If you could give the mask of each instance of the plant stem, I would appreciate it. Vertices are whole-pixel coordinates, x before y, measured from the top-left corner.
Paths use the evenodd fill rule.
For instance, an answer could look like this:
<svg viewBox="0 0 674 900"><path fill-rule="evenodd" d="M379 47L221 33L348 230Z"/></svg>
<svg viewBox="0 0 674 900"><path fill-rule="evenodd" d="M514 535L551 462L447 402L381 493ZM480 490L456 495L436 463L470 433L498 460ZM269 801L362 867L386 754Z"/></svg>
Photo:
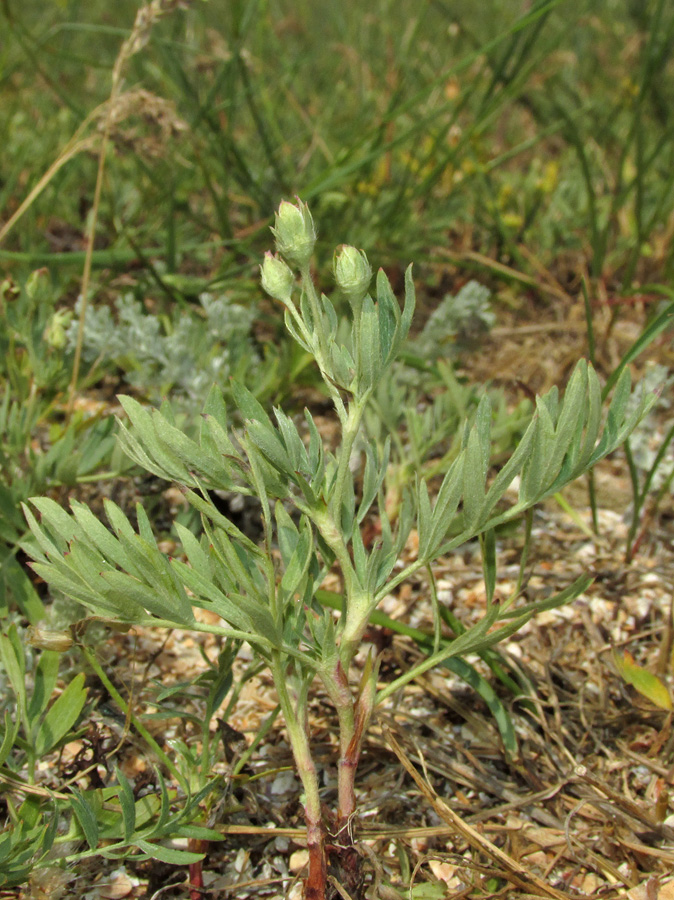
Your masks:
<svg viewBox="0 0 674 900"><path fill-rule="evenodd" d="M340 757L338 763L338 799L337 832L342 843L341 834L348 826L351 819L355 812L356 803L355 798L355 776L360 753L360 746L355 746L355 723L353 699L349 691L349 702L337 708L339 721L340 743Z"/></svg>
<svg viewBox="0 0 674 900"><path fill-rule="evenodd" d="M326 831L322 815L317 772L312 756L305 724L297 714L288 691L287 680L287 664L279 651L273 651L271 658L271 672L278 694L297 768L304 789L305 799L305 815L307 838L307 846L309 853L309 873L305 886L305 900L324 900L327 881L327 868L325 848Z"/></svg>

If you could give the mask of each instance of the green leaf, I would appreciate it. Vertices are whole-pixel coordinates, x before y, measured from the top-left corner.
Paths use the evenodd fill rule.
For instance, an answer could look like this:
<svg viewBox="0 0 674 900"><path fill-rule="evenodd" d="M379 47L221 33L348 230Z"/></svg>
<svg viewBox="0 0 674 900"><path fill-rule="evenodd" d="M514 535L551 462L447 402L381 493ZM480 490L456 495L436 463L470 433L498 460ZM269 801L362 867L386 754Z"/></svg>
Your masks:
<svg viewBox="0 0 674 900"><path fill-rule="evenodd" d="M604 388L603 395L605 398L622 375L624 369L663 331L671 326L674 315L674 302L670 302L648 325L640 334L637 339L623 356L619 364L611 374Z"/></svg>
<svg viewBox="0 0 674 900"><path fill-rule="evenodd" d="M27 717L25 681L26 668L25 657L22 646L18 642L17 628L13 623L9 629L7 635L0 635L0 657L6 673L18 701L19 709L25 730L28 731L29 725Z"/></svg>
<svg viewBox="0 0 674 900"><path fill-rule="evenodd" d="M93 590L89 587L78 582L60 558L50 563L33 563L33 570L48 583L57 589L86 605L94 614L106 617L111 617L130 622L142 621L145 617L144 607L130 596L126 595L113 595L110 591L109 585L101 579L101 590Z"/></svg>
<svg viewBox="0 0 674 900"><path fill-rule="evenodd" d="M242 384L232 378L231 383L232 392L235 403L241 414L244 420L249 420L256 421L260 423L273 431L273 427L270 419L266 412L260 403L250 391Z"/></svg>
<svg viewBox="0 0 674 900"><path fill-rule="evenodd" d="M352 526L351 539L353 558L353 567L361 587L365 590L368 574L368 555L364 545L361 530L356 520L352 518Z"/></svg>
<svg viewBox="0 0 674 900"><path fill-rule="evenodd" d="M363 302L359 323L359 358L357 362L358 372L358 386L361 393L373 387L381 377L383 370L379 337L379 319L371 297L367 296Z"/></svg>
<svg viewBox="0 0 674 900"><path fill-rule="evenodd" d="M169 481L173 481L173 475L172 471L168 471L163 465L159 465L145 450L138 439L131 432L123 422L119 419L118 426L118 442L121 449L128 457L146 471L151 473L162 479Z"/></svg>
<svg viewBox="0 0 674 900"><path fill-rule="evenodd" d="M367 443L365 447L366 460L361 491L361 500L356 517L359 524L362 522L373 503L383 483L389 464L391 441L388 435L383 448L382 461L379 461L376 448Z"/></svg>
<svg viewBox="0 0 674 900"><path fill-rule="evenodd" d="M189 472L197 470L208 477L219 475L218 459L214 459L202 450L197 443L188 437L178 428L171 424L159 413L155 411L152 417L152 422L157 439L157 446L161 448L165 454L175 455Z"/></svg>
<svg viewBox="0 0 674 900"><path fill-rule="evenodd" d="M510 758L516 757L518 752L518 744L513 722L506 708L496 694L489 682L472 666L462 659L454 657L444 661L443 665L458 676L475 690L484 701L495 721L504 744L506 752Z"/></svg>
<svg viewBox="0 0 674 900"><path fill-rule="evenodd" d="M2 740L0 743L0 766L3 766L13 747L15 739L18 733L19 725L18 721L14 720L8 709L5 710L4 726L2 734Z"/></svg>
<svg viewBox="0 0 674 900"><path fill-rule="evenodd" d="M406 486L403 490L402 499L398 511L398 519L395 531L395 540L393 550L396 557L399 557L410 535L414 522L414 505L411 492Z"/></svg>
<svg viewBox="0 0 674 900"><path fill-rule="evenodd" d="M85 838L91 850L97 849L99 832L97 819L95 811L87 802L86 798L78 788L72 787L72 792L69 798L70 805L81 827Z"/></svg>
<svg viewBox="0 0 674 900"><path fill-rule="evenodd" d="M279 430L293 470L303 472L309 475L310 471L309 461L306 448L292 419L279 409L274 409L274 414L277 420Z"/></svg>
<svg viewBox="0 0 674 900"><path fill-rule="evenodd" d="M84 533L72 516L69 515L59 504L47 497L40 497L36 498L32 498L31 502L40 513L43 523L47 523L50 527L54 535L58 535L66 544L74 538L80 538L84 537Z"/></svg>
<svg viewBox="0 0 674 900"><path fill-rule="evenodd" d="M556 424L554 449L551 456L558 461L558 469L572 444L579 444L585 419L585 405L589 382L587 364L581 360L576 366L565 392L563 404Z"/></svg>
<svg viewBox="0 0 674 900"><path fill-rule="evenodd" d="M301 526L301 533L298 542L282 578L281 583L282 589L287 592L288 596L292 597L306 573L313 553L313 544L311 527L305 518Z"/></svg>
<svg viewBox="0 0 674 900"><path fill-rule="evenodd" d="M246 425L246 431L252 441L272 466L280 473L288 477L293 477L295 468L286 449L271 424L262 423L256 420L249 420Z"/></svg>
<svg viewBox="0 0 674 900"><path fill-rule="evenodd" d="M498 617L499 621L515 619L520 621L520 627L534 615L538 613L560 607L574 600L589 588L594 578L590 575L581 575L571 584L556 594L524 605L513 609L500 610Z"/></svg>
<svg viewBox="0 0 674 900"><path fill-rule="evenodd" d="M268 610L252 599L232 591L226 594L215 585L210 578L205 578L181 561L173 559L172 563L184 584L195 594L195 603L218 614L233 628L249 635L252 642L256 634L265 637L273 643L277 641L278 637Z"/></svg>
<svg viewBox="0 0 674 900"><path fill-rule="evenodd" d="M489 529L480 536L480 540L482 555L482 562L485 585L486 600L488 605L492 603L495 591L497 566L496 565L496 548L495 535L493 530Z"/></svg>
<svg viewBox="0 0 674 900"><path fill-rule="evenodd" d="M234 656L222 654L219 661L219 669L213 681L210 686L207 700L205 721L211 718L224 701L232 686L233 682L232 661Z"/></svg>
<svg viewBox="0 0 674 900"><path fill-rule="evenodd" d="M129 601L136 606L140 606L152 615L169 621L180 627L188 627L195 620L191 605L182 589L182 596L177 595L171 596L163 595L142 581L119 571L109 571L101 574L108 587L106 598L110 603L117 606L121 609Z"/></svg>
<svg viewBox="0 0 674 900"><path fill-rule="evenodd" d="M87 696L87 691L84 685L85 673L79 673L50 707L39 727L35 739L35 752L38 757L42 757L51 750L55 748L71 729L77 720L84 706Z"/></svg>
<svg viewBox="0 0 674 900"><path fill-rule="evenodd" d="M532 444L535 438L536 422L532 420L512 455L493 480L487 492L481 514L481 520L485 521L519 473L527 458Z"/></svg>
<svg viewBox="0 0 674 900"><path fill-rule="evenodd" d="M411 325L414 313L416 300L415 291L415 287L412 274L413 268L411 263L407 268L405 274L405 295L404 306L396 341L393 353L397 353L398 349L407 338Z"/></svg>
<svg viewBox="0 0 674 900"><path fill-rule="evenodd" d="M418 882L411 887L409 893L411 900L442 900L447 897L446 886L441 880L436 882Z"/></svg>
<svg viewBox="0 0 674 900"><path fill-rule="evenodd" d="M308 454L311 477L314 483L322 477L324 470L324 453L323 442L309 410L305 408L304 413L309 432L309 443Z"/></svg>
<svg viewBox="0 0 674 900"><path fill-rule="evenodd" d="M45 710L50 700L55 687L59 669L60 653L46 650L41 653L35 672L33 691L28 707L29 728L32 732L33 725Z"/></svg>
<svg viewBox="0 0 674 900"><path fill-rule="evenodd" d="M148 794L135 801L135 827L137 830L150 825L157 815L160 805L159 798L154 794Z"/></svg>
<svg viewBox="0 0 674 900"><path fill-rule="evenodd" d="M104 498L104 507L106 515L110 523L118 537L124 536L131 540L135 537L135 532L129 521L119 506L107 498Z"/></svg>
<svg viewBox="0 0 674 900"><path fill-rule="evenodd" d="M203 860L205 857L205 853L196 853L167 847L160 844L152 843L142 839L138 839L133 843L149 857L168 864L184 866Z"/></svg>
<svg viewBox="0 0 674 900"><path fill-rule="evenodd" d="M192 824L179 825L176 830L176 834L185 837L212 842L218 842L227 840L227 836L214 829L203 826Z"/></svg>
<svg viewBox="0 0 674 900"><path fill-rule="evenodd" d="M170 803L169 796L165 781L161 771L157 769L156 774L159 788L160 802L159 817L152 834L159 834L168 822L170 813Z"/></svg>
<svg viewBox="0 0 674 900"><path fill-rule="evenodd" d="M158 550L152 537L152 545L135 533L131 539L121 534L120 541L136 572L145 592L145 599L141 601L135 579L127 577L126 585L120 576L126 577L125 573L103 572L102 577L109 583L122 590L126 589L154 615L187 625L195 621L191 604L182 585L172 569L165 555Z"/></svg>
<svg viewBox="0 0 674 900"><path fill-rule="evenodd" d="M574 472L579 473L585 471L593 455L601 424L602 399L601 390L598 378L593 368L589 364L587 368L588 376L588 383L587 410L585 432L581 447L575 455L577 460Z"/></svg>
<svg viewBox="0 0 674 900"><path fill-rule="evenodd" d="M45 608L36 590L22 565L12 556L6 556L0 567L0 617L6 617L9 613L9 600L12 599L26 617L31 625L35 625L46 616ZM10 543L15 543L14 538Z"/></svg>
<svg viewBox="0 0 674 900"><path fill-rule="evenodd" d="M275 508L275 512L277 537L282 560L285 566L288 566L297 546L299 539L299 531L291 517L281 502L277 501Z"/></svg>
<svg viewBox="0 0 674 900"><path fill-rule="evenodd" d="M617 653L613 654L619 672L624 681L631 685L643 696L655 705L664 710L670 711L673 707L672 700L668 689L660 678L638 665L629 651L624 651L622 656Z"/></svg>
<svg viewBox="0 0 674 900"><path fill-rule="evenodd" d="M114 567L107 563L96 549L85 542L77 542L72 544L70 552L58 561L52 559L52 565L57 566L61 563L70 572L71 576L86 587L95 591L104 589L104 584L101 579L103 571L113 571Z"/></svg>
<svg viewBox="0 0 674 900"><path fill-rule="evenodd" d="M329 334L336 334L338 327L338 318L333 304L325 294L322 294L320 298L322 308L324 315L327 320L327 327L326 332ZM325 328L325 323L323 323L323 327Z"/></svg>
<svg viewBox="0 0 674 900"><path fill-rule="evenodd" d="M254 556L261 557L262 553L255 543L249 538L218 510L211 501L192 491L187 491L186 498L193 507L203 514L203 516L212 522L230 538L236 541L249 553Z"/></svg>
<svg viewBox="0 0 674 900"><path fill-rule="evenodd" d="M432 553L430 542L431 537L432 515L430 499L427 485L425 480L421 480L419 484L418 493L418 519L417 526L419 541L419 559L429 559Z"/></svg>
<svg viewBox="0 0 674 900"><path fill-rule="evenodd" d="M221 480L227 483L230 481L229 470L224 465L224 460L232 458L239 460L241 456L232 442L226 429L216 417L207 414L204 419L201 431L201 441L206 452L211 453L215 450L220 456L223 466Z"/></svg>
<svg viewBox="0 0 674 900"><path fill-rule="evenodd" d="M356 365L348 349L343 345L333 342L329 348L331 365L334 379L338 384L347 389L351 388L353 382Z"/></svg>
<svg viewBox="0 0 674 900"><path fill-rule="evenodd" d="M204 523L204 530L211 544L210 550L214 563L215 580L222 582L223 589L227 591L235 587L242 591L250 593L252 597L265 598L265 603L268 595L266 579L262 576L257 564L259 557L237 541L232 541L227 533L219 529L213 529L208 523Z"/></svg>
<svg viewBox="0 0 674 900"><path fill-rule="evenodd" d="M606 443L610 445L617 441L617 436L624 418L625 410L630 397L631 383L631 377L629 369L625 369L618 380L615 387L609 408L605 428Z"/></svg>
<svg viewBox="0 0 674 900"><path fill-rule="evenodd" d="M296 342L306 351L313 356L313 348L305 339L302 333L298 329L288 310L284 311L284 324L286 329Z"/></svg>
<svg viewBox="0 0 674 900"><path fill-rule="evenodd" d="M129 842L134 832L136 825L136 807L132 788L127 778L119 768L115 766L115 771L119 786L118 793L122 813L124 833L124 841Z"/></svg>
<svg viewBox="0 0 674 900"><path fill-rule="evenodd" d="M151 524L143 506L139 503L136 503L136 515L138 523L138 532L140 536L147 544L151 546L153 550L157 550L156 542Z"/></svg>
<svg viewBox="0 0 674 900"><path fill-rule="evenodd" d="M128 560L117 539L93 513L83 504L72 500L71 505L74 516L83 532L87 535L88 539L92 542L109 561L123 568L127 568Z"/></svg>
<svg viewBox="0 0 674 900"><path fill-rule="evenodd" d="M174 522L174 526L180 541L189 561L191 567L201 575L207 578L211 577L212 571L211 561L208 554L200 542L190 530L178 522Z"/></svg>
<svg viewBox="0 0 674 900"><path fill-rule="evenodd" d="M536 425L534 440L522 471L519 495L520 502L530 505L538 498L547 486L544 479L550 462L550 458L554 441L554 425L546 404L538 397L535 418Z"/></svg>
<svg viewBox="0 0 674 900"><path fill-rule="evenodd" d="M444 477L433 508L429 533L422 546L421 536L419 543L419 556L423 559L431 559L435 554L438 546L444 538L451 526L457 511L465 481L462 476L467 464L466 458L468 450L461 453L451 464Z"/></svg>
<svg viewBox="0 0 674 900"><path fill-rule="evenodd" d="M485 491L485 483L489 459L489 449L485 454L484 441L484 435L480 433L483 429L476 424L470 431L464 454L463 467L463 498L464 526L466 530L471 530L477 526L484 501ZM489 437L487 433L487 448L489 448Z"/></svg>
<svg viewBox="0 0 674 900"><path fill-rule="evenodd" d="M119 400L134 428L134 434L130 433L120 420L120 440L126 449L127 443L132 456L137 449L141 449L141 455L149 458L154 467L139 459L140 463L151 471L155 471L166 479L192 485L195 481L177 451L178 447L184 450L186 444L193 445L191 441L177 429L173 429L160 413L156 411L150 412L132 397L120 395ZM176 449L172 447L170 441L173 436L176 441Z"/></svg>

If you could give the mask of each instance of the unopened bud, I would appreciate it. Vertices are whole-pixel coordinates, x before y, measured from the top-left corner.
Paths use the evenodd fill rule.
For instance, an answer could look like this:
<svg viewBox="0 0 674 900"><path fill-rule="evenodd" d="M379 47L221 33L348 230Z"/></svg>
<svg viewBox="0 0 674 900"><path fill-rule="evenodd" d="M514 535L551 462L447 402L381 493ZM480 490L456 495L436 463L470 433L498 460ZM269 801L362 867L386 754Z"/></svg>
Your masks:
<svg viewBox="0 0 674 900"><path fill-rule="evenodd" d="M49 346L56 350L63 350L67 343L67 335L66 330L72 317L72 312L68 310L58 310L53 315L45 330L44 339Z"/></svg>
<svg viewBox="0 0 674 900"><path fill-rule="evenodd" d="M276 239L276 249L288 262L296 264L300 269L305 268L310 262L317 236L314 224L307 205L298 199L297 206L287 201L282 201L275 218L275 226L272 231Z"/></svg>
<svg viewBox="0 0 674 900"><path fill-rule="evenodd" d="M279 257L267 252L263 263L260 268L262 288L275 299L285 302L289 300L294 282L294 276L290 268Z"/></svg>
<svg viewBox="0 0 674 900"><path fill-rule="evenodd" d="M25 285L25 289L26 293L30 299L34 299L39 295L43 295L49 287L49 276L48 269L43 267L32 272L27 279Z"/></svg>
<svg viewBox="0 0 674 900"><path fill-rule="evenodd" d="M360 304L367 291L372 277L372 271L365 253L352 246L344 245L335 255L333 262L334 275L337 285L350 300Z"/></svg>

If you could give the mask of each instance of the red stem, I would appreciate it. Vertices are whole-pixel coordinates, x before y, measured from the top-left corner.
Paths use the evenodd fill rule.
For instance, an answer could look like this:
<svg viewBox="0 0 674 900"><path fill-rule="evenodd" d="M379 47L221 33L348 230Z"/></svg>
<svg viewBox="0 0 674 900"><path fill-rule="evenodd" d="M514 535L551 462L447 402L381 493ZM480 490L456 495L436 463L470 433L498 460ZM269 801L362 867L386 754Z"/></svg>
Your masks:
<svg viewBox="0 0 674 900"><path fill-rule="evenodd" d="M189 864L189 896L190 900L203 900L204 895L203 892L204 887L203 876L203 861L200 860ZM208 842L200 839L190 838L188 841L188 847L193 852L203 852L207 850L208 846Z"/></svg>
<svg viewBox="0 0 674 900"><path fill-rule="evenodd" d="M307 813L306 819L307 839L307 845L309 853L309 871L305 886L305 900L326 900L327 872L325 838L325 828L322 820L312 821Z"/></svg>

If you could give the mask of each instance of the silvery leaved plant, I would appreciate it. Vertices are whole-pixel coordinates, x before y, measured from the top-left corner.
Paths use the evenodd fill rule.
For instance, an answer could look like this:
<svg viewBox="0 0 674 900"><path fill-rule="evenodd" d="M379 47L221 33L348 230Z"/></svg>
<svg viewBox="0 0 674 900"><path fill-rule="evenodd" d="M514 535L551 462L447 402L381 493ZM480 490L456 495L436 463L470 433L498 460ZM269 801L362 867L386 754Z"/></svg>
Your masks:
<svg viewBox="0 0 674 900"><path fill-rule="evenodd" d="M413 343L413 349L422 356L433 360L453 355L474 344L479 337L485 335L495 325L496 317L490 305L491 292L485 287L472 279L460 289L456 295L446 294L429 318L422 331Z"/></svg>
<svg viewBox="0 0 674 900"><path fill-rule="evenodd" d="M84 329L82 357L86 363L113 363L124 370L127 383L141 389L147 397L156 397L171 393L175 402L183 405L202 404L213 383L226 384L231 376L262 364L255 350L252 333L255 310L231 302L226 294L215 296L203 291L199 297L200 311L181 309L170 318L146 313L140 301L131 294L121 295L115 303L115 317L108 306L93 307L87 310ZM74 317L62 337L69 351L75 350L78 334L78 319ZM74 311L80 314L81 298Z"/></svg>
<svg viewBox="0 0 674 900"><path fill-rule="evenodd" d="M625 370L603 415L600 384L592 367L583 360L577 364L562 400L555 388L537 401L534 416L511 456L490 478L492 409L486 396L479 403L473 421L462 428L460 446L433 497L423 477L404 486L394 516L388 517L383 491L391 443L367 439L365 410L408 337L416 299L410 266L406 273L402 310L384 273L380 269L371 295L372 270L364 253L346 245L334 257L334 277L349 314L341 318L334 303L316 290L309 267L317 234L307 205L282 202L275 220L276 255L267 254L261 268L262 287L284 307L287 331L315 361L339 422L340 440L334 450L326 446L309 410L299 423L279 408L270 416L245 385L234 383L232 390L239 426L231 423L221 393L214 389L206 401L198 440L178 429L169 404L151 411L129 396L120 398L130 424L121 424L121 444L129 456L148 471L182 486L188 501L201 514L201 537L176 523L185 557L168 559L158 547L143 507L137 507L138 531L114 503L106 501L108 528L83 504L72 500L70 514L49 498L35 499L24 509L35 541L29 548L37 574L99 615L141 625L190 629L248 642L269 669L275 685L304 793L309 869L304 894L312 900L333 896L326 862L352 898L364 895L357 845L355 774L366 732L376 707L419 675L452 657L483 651L516 631L538 611L569 601L589 586L590 577L581 577L562 592L538 602L495 601L495 527L519 516L581 475L624 441L651 403L644 397L629 413L630 379ZM354 663L370 618L384 598L421 569L432 571L434 561L475 537L481 539L487 603L482 620L449 642L439 642L426 658L388 684L379 684L377 655L372 650L360 668ZM312 742L309 700L318 683L334 706L339 748L336 810L324 809ZM259 500L265 535L258 545L219 511L210 496L213 491L237 492ZM326 575L335 568L342 578L341 610L327 609L317 599ZM417 558L403 564L401 554L413 529L419 534ZM194 606L219 615L223 625L196 621ZM365 539L368 516L378 519L380 537L372 544ZM508 507L500 501L515 483L518 499Z"/></svg>

